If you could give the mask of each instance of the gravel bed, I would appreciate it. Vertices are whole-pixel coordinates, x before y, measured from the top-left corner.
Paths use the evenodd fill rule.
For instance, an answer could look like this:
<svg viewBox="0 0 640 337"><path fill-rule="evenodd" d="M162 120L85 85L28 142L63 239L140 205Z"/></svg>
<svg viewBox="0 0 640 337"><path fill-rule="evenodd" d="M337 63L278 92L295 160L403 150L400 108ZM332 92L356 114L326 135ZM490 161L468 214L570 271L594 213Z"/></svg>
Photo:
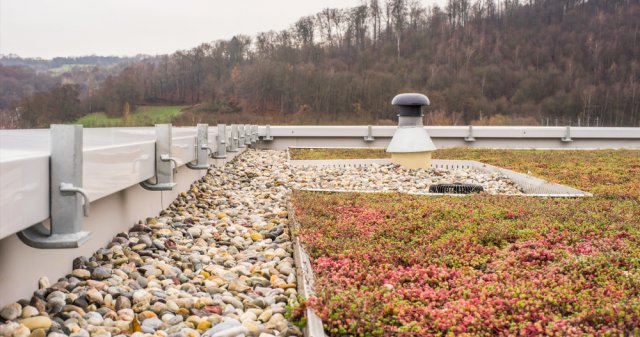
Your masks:
<svg viewBox="0 0 640 337"><path fill-rule="evenodd" d="M74 260L72 273L52 284L46 278L40 279L40 287L31 299L9 304L0 310L0 336L23 337L76 337L149 336L168 337L301 336L300 330L285 319L287 305L297 305L297 295L292 243L288 233L286 203L291 177L284 152L249 150L224 167L213 168L207 176L193 184L189 192L184 192L160 215L135 225L128 233L118 233L112 242L89 258L82 257Z"/></svg>
<svg viewBox="0 0 640 337"><path fill-rule="evenodd" d="M445 184L460 183L481 185L486 193L493 194L523 194L520 188L508 178L498 173L486 173L476 169L443 169L439 168L423 169L405 169L393 164L382 165L378 164L356 167L339 167L297 166L293 168L295 174L294 183L294 188L324 189L362 191L400 191L410 193L427 193L431 184Z"/></svg>

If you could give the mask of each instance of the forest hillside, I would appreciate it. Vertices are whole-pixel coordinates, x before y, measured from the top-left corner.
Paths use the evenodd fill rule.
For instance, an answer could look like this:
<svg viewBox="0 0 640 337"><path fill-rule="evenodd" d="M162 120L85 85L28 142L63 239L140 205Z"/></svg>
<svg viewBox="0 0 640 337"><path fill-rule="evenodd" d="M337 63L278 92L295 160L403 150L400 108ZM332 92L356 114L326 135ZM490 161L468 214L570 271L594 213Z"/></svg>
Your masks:
<svg viewBox="0 0 640 337"><path fill-rule="evenodd" d="M399 92L421 92L432 100L425 122L429 124L556 125L640 126L640 0L451 0L443 7L425 7L415 0L371 0L355 8L326 10L299 19L289 29L259 33L255 36L237 36L166 55L145 58L131 63L114 73L102 74L100 68L83 69L85 76L75 76L75 81L62 81L44 91L35 90L13 100L5 110L24 127L42 126L52 122L73 120L83 115L99 111L115 118L140 105L191 105L175 123L191 125L195 122L346 123L371 124L391 123L395 115L389 100ZM11 66L0 67L0 76L5 76Z"/></svg>

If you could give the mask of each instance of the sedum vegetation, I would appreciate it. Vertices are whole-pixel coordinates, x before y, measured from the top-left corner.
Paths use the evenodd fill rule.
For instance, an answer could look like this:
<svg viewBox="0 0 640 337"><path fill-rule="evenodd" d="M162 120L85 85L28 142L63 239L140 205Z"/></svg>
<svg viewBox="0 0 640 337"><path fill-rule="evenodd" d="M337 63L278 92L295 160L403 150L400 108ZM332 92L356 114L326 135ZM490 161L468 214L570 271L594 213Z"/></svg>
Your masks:
<svg viewBox="0 0 640 337"><path fill-rule="evenodd" d="M312 259L318 297L308 302L321 316L330 335L378 336L423 336L455 334L488 336L503 335L640 335L640 232L640 151L530 151L454 149L439 151L439 155L459 159L474 159L517 170L528 170L549 180L562 182L594 192L595 198L561 199L477 195L465 197L425 197L396 194L334 194L297 191L293 197L296 214L302 226L299 235Z"/></svg>
<svg viewBox="0 0 640 337"><path fill-rule="evenodd" d="M359 148L290 148L288 151L292 160L318 160L341 159L371 159L390 158L390 154L384 149L378 148L365 149Z"/></svg>
<svg viewBox="0 0 640 337"><path fill-rule="evenodd" d="M540 177L546 180L567 185L583 190L591 192L599 198L640 200L640 150L501 150L452 148L434 151L434 159L462 159L475 160Z"/></svg>

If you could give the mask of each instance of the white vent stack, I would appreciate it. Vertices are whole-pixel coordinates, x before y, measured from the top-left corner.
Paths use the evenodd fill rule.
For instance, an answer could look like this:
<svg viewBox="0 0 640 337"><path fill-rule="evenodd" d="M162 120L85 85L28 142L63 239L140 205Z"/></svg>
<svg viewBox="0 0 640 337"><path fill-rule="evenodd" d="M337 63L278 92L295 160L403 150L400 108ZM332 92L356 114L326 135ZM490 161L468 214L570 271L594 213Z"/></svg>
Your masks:
<svg viewBox="0 0 640 337"><path fill-rule="evenodd" d="M395 96L392 101L392 105L399 106L400 110L398 115L399 119L398 127L386 151L391 153L391 159L393 163L409 169L430 168L431 164L431 152L437 149L423 126L423 114L422 107L431 103L425 95L414 93L406 93Z"/></svg>

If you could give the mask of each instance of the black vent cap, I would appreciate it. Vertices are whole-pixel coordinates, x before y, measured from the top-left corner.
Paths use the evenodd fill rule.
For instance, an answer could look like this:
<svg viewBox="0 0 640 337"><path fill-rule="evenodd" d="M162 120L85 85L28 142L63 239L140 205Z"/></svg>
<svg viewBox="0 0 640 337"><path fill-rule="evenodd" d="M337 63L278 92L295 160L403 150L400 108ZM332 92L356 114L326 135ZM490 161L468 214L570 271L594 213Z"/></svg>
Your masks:
<svg viewBox="0 0 640 337"><path fill-rule="evenodd" d="M400 106L400 111L399 116L412 116L419 117L424 115L422 111L422 107L426 105L430 105L430 102L427 96L421 94L415 93L403 93L405 94L400 94L394 97L391 103L396 106Z"/></svg>

